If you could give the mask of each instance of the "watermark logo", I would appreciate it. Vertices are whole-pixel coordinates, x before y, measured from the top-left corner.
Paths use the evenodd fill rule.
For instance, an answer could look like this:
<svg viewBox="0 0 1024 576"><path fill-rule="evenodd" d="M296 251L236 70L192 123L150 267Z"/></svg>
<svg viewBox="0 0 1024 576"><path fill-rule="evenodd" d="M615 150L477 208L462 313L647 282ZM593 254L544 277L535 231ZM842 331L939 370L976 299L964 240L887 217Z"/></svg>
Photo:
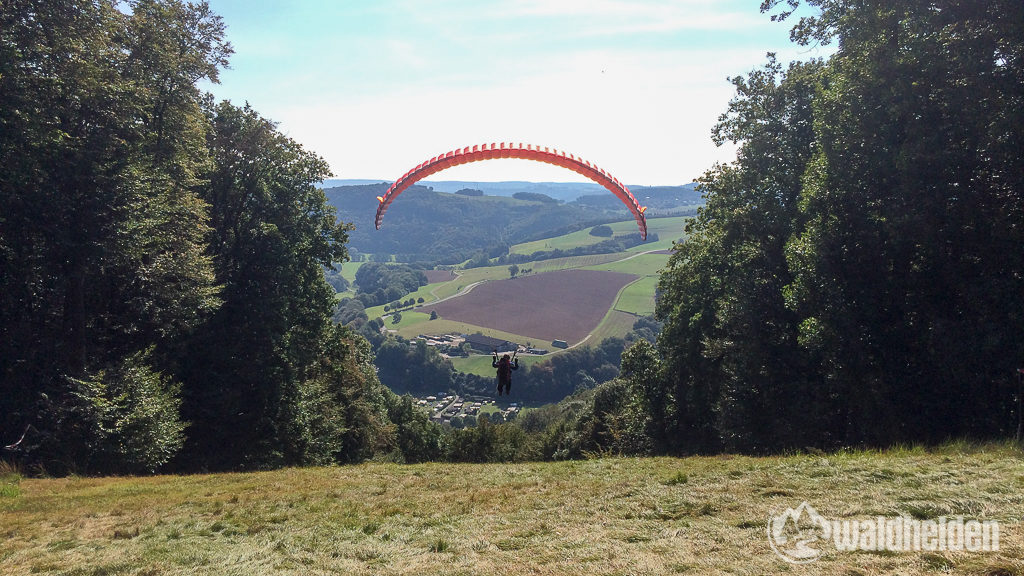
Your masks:
<svg viewBox="0 0 1024 576"><path fill-rule="evenodd" d="M805 564L815 561L830 547L839 552L856 551L889 551L893 552L944 551L989 552L999 550L999 525L997 521L965 520L963 516L941 517L936 519L920 520L908 516L888 517L880 516L870 519L827 519L804 500L796 509L790 508L769 517L767 533L770 546L779 557L790 563Z"/></svg>
<svg viewBox="0 0 1024 576"><path fill-rule="evenodd" d="M821 555L820 542L828 531L828 521L819 514L805 500L795 509L789 508L782 513L770 517L767 528L769 542L774 552L788 562L802 564L813 562Z"/></svg>

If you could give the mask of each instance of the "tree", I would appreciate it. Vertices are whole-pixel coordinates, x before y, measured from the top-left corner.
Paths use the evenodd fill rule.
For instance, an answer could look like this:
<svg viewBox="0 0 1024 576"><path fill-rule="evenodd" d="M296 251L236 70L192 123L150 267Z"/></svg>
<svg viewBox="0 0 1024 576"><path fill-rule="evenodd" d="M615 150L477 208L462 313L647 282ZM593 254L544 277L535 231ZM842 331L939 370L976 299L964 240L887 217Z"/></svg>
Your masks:
<svg viewBox="0 0 1024 576"><path fill-rule="evenodd" d="M0 153L4 167L0 180L0 266L5 272L0 279L0 424L3 435L32 423L44 440L30 459L44 460L55 457L69 430L39 419L41 413L55 410L72 418L86 413L71 410L73 382L92 382L118 367L143 362L154 375L175 364L181 343L219 303L211 259L206 252L207 214L196 190L206 158L200 95L195 83L206 78L214 82L231 49L223 39L223 23L205 7L172 0L135 2L129 15L113 1L57 0L53 2L25 1L0 4ZM126 394L145 394L151 378L120 378ZM101 425L100 419L78 421L79 430Z"/></svg>
<svg viewBox="0 0 1024 576"><path fill-rule="evenodd" d="M380 380L385 386L398 393L410 393L417 394L430 393L451 389L454 370L451 361L441 356L437 350L420 340L412 347L405 341L389 336L378 348L375 360Z"/></svg>
<svg viewBox="0 0 1024 576"><path fill-rule="evenodd" d="M744 77L732 78L737 93L713 132L716 143L731 141L739 144L736 163L714 167L700 179L700 187L708 201L687 227L687 240L677 247L659 283L658 318L666 323L658 340L670 405L665 414L665 430L658 435L673 444L675 450L761 449L786 447L796 439L777 437L778 432L793 428L773 426L772 418L799 412L801 395L794 392L809 375L801 370L801 355L796 343L797 317L786 306L783 289L792 280L784 253L787 239L802 226L798 206L802 177L815 145L812 109L821 62L795 63L786 70L770 56L767 66Z"/></svg>
<svg viewBox="0 0 1024 576"><path fill-rule="evenodd" d="M515 278L519 272L520 270L518 265L513 263L513 264L508 267L509 273L511 278Z"/></svg>
<svg viewBox="0 0 1024 576"><path fill-rule="evenodd" d="M821 12L796 24L791 35L801 43L839 41L837 53L825 63L797 63L784 72L771 58L766 69L732 80L738 92L713 134L740 144L736 163L715 167L700 180L708 204L688 227L687 241L678 246L659 285L658 317L666 322L658 342L668 411L664 416L664 437L679 451L720 450L767 451L790 447L937 441L950 436L995 437L1008 431L1001 406L1008 405L1012 365L1024 358L1024 346L1012 335L1024 329L1024 312L1011 304L1022 291L1024 186L1019 144L1024 141L1024 120L1021 116L1024 6L1012 2L959 3L810 0ZM769 11L782 2L767 0L761 7Z"/></svg>
<svg viewBox="0 0 1024 576"><path fill-rule="evenodd" d="M333 290L324 282L323 268L346 260L345 242L350 225L339 224L317 184L330 173L325 162L276 130L275 125L251 109L225 102L207 107L207 116L212 127L207 140L214 160L204 192L213 227L209 242L223 286L224 304L191 342L187 365L183 366L184 414L193 424L187 449L193 464L213 469L349 461L367 454L382 423L383 397L375 378L366 372L370 357L359 337L329 321L335 309Z"/></svg>
<svg viewBox="0 0 1024 576"><path fill-rule="evenodd" d="M835 414L846 442L938 441L951 436L990 436L1008 432L999 407L1008 403L1012 369L1024 358L1024 314L1015 303L1024 289L1024 157L1019 152L1024 141L1024 74L1024 7L1018 2L860 2L816 1L822 8L822 18L798 24L793 35L803 43L839 38L839 48L826 70L815 113L820 142L807 173L801 207L807 228L788 242L787 257L795 276L787 292L792 307L801 317L799 340L821 367L823 380L846 402Z"/></svg>
<svg viewBox="0 0 1024 576"><path fill-rule="evenodd" d="M395 441L403 462L410 463L429 461L439 458L441 454L441 427L430 420L427 414L413 404L412 397L407 395L400 396L393 394L388 394L388 418L397 428Z"/></svg>
<svg viewBox="0 0 1024 576"><path fill-rule="evenodd" d="M56 424L60 442L49 450L64 457L61 461L79 472L112 474L117 473L152 473L175 456L183 444L185 425L178 416L181 401L178 395L178 383L150 368L149 351L134 354L117 365L79 379L70 379L67 399L50 405L46 418Z"/></svg>

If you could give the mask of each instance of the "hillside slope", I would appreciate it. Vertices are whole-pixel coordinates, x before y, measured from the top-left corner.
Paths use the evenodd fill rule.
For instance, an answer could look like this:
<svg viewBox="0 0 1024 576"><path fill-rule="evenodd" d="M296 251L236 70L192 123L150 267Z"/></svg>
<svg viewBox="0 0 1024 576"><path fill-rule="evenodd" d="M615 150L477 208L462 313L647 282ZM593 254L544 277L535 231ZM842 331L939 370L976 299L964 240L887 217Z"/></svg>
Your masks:
<svg viewBox="0 0 1024 576"><path fill-rule="evenodd" d="M535 202L495 196L472 197L439 192L420 186L414 186L402 194L390 207L380 230L375 229L374 222L379 196L386 192L388 184L383 184L329 188L324 190L329 202L336 207L340 221L355 223L356 228L350 235L349 246L360 253L393 254L401 261L438 261L446 263L459 263L482 251L493 257L505 253L509 245L533 239L561 234L601 223L616 221L629 216L624 207L596 208L576 205Z"/></svg>
<svg viewBox="0 0 1024 576"><path fill-rule="evenodd" d="M98 479L78 478L24 480L12 490L0 491L0 512L5 538L0 544L0 573L10 576L34 574L288 575L329 574L674 574L678 573L793 574L1021 574L1024 570L1023 500L1024 464L1020 450L1004 446L973 447L954 445L935 451L858 452L762 458L728 456L712 457L592 460L555 463L428 465L363 464L358 466L231 474ZM840 552L827 542L811 541L824 555L809 565L790 565L779 558L769 545L766 528L769 517L806 501L828 518L873 521L879 516L930 519L958 516L999 521L999 551Z"/></svg>
<svg viewBox="0 0 1024 576"><path fill-rule="evenodd" d="M389 183L373 184L340 186L323 189L328 201L335 207L341 221L353 223L357 229L351 233L348 245L358 253L394 255L401 261L420 261L452 263L463 262L481 251L493 258L502 254L513 244L557 236L600 224L633 218L614 194L606 193L580 197L581 202L565 203L523 200L502 196L468 196L437 191L427 186L415 185L404 193L390 206L380 230L375 230L374 221L379 197L387 191ZM644 188L644 202L652 205L647 217L655 217L660 213L675 213L681 209L694 212L701 198L689 186L683 187Z"/></svg>

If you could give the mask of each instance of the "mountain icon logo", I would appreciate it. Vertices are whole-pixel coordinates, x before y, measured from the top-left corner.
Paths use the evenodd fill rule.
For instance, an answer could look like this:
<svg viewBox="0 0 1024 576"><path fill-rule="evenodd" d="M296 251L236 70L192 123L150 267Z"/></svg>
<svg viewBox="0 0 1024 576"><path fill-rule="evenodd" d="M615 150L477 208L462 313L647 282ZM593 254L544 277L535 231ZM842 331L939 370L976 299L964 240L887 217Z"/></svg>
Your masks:
<svg viewBox="0 0 1024 576"><path fill-rule="evenodd" d="M769 517L767 528L768 539L773 551L785 561L797 564L805 564L815 561L823 552L814 546L817 542L827 540L830 526L829 522L804 500L796 509L788 508L783 512Z"/></svg>

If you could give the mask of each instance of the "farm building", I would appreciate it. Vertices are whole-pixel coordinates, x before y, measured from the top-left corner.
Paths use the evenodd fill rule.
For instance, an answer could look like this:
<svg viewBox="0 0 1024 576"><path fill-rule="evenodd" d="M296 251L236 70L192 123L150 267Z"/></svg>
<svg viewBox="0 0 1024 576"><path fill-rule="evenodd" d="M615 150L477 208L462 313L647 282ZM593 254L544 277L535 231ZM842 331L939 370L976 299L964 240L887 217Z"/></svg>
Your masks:
<svg viewBox="0 0 1024 576"><path fill-rule="evenodd" d="M568 343L566 342L567 341L555 339L557 340L553 340L552 345L553 347L562 348L568 348Z"/></svg>
<svg viewBox="0 0 1024 576"><path fill-rule="evenodd" d="M472 349L482 352L489 353L493 351L504 352L510 352L518 349L518 344L510 341L490 337L480 334L465 335L465 341L469 344Z"/></svg>

